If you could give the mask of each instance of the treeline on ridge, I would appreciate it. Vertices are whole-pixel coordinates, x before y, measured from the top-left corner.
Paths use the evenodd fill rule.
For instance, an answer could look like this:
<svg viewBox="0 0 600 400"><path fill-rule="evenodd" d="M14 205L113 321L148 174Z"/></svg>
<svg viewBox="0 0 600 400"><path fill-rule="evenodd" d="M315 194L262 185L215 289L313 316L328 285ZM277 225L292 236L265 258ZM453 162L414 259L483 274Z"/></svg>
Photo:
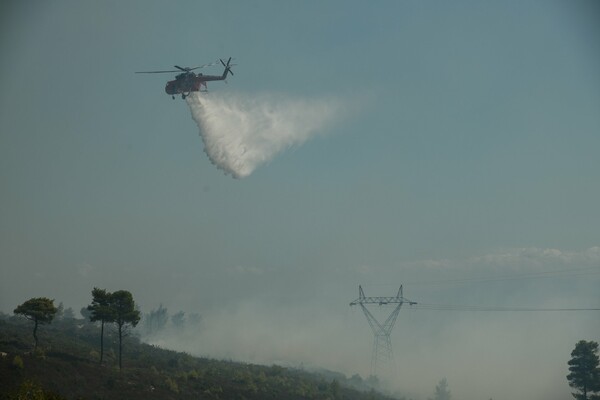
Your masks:
<svg viewBox="0 0 600 400"><path fill-rule="evenodd" d="M390 399L369 387L368 382L356 375L348 380L341 373L327 376L279 366L264 366L194 357L188 354L164 349L144 343L130 330L147 316L157 324L151 330L164 329L167 311L163 306L145 316L137 310L130 292L120 291L112 293L94 288L91 304L81 313L88 316L84 319L75 318L72 312L58 309L52 300L45 298L30 299L15 308L14 316L0 314L0 400L27 399L216 399L351 399ZM183 313L178 313L168 319L174 328L183 320ZM104 324L115 327L111 329L103 329ZM118 362L122 353L125 363ZM34 344L31 340L33 324Z"/></svg>

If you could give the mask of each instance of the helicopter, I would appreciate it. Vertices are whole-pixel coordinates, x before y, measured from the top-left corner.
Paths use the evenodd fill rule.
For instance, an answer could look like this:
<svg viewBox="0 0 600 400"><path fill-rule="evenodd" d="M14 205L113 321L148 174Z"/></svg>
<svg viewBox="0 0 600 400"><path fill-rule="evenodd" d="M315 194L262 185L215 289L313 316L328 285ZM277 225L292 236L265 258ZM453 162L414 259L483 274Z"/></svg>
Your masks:
<svg viewBox="0 0 600 400"><path fill-rule="evenodd" d="M180 94L182 99L184 99L192 92L207 92L207 87L206 82L213 81L225 80L229 74L234 75L230 68L235 65L231 64L232 59L230 56L226 63L221 59L219 59L220 63L225 67L224 71L222 75L204 75L201 73L195 73L191 71L218 64L217 62L206 64L191 68L189 67L182 67L175 65L176 70L160 71L138 71L134 73L172 73L181 72L177 75L176 75L174 80L168 81L165 87L165 92L175 99L175 95ZM205 90L201 90L203 86Z"/></svg>

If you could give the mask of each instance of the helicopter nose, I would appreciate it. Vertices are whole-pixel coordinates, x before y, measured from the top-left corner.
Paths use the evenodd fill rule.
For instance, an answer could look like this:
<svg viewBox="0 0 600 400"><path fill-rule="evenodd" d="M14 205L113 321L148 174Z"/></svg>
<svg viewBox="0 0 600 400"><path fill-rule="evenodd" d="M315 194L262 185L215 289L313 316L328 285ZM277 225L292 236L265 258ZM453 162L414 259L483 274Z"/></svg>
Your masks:
<svg viewBox="0 0 600 400"><path fill-rule="evenodd" d="M165 92L168 94L172 95L176 93L174 86L174 82L170 81L166 84L165 88Z"/></svg>

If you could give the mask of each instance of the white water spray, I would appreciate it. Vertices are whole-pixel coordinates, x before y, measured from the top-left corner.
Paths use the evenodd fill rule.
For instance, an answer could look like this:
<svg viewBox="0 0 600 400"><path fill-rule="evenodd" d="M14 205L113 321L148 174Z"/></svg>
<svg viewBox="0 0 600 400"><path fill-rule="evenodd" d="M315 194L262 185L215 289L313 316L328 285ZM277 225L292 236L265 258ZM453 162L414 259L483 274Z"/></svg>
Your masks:
<svg viewBox="0 0 600 400"><path fill-rule="evenodd" d="M189 95L186 99L192 113L192 117L198 124L205 151L212 163L235 178L242 178L248 176L260 165L270 160L280 151L304 142L312 136L322 131L340 109L336 101L328 100L300 100L265 94L252 96L232 93L213 93L207 94L195 92Z"/></svg>

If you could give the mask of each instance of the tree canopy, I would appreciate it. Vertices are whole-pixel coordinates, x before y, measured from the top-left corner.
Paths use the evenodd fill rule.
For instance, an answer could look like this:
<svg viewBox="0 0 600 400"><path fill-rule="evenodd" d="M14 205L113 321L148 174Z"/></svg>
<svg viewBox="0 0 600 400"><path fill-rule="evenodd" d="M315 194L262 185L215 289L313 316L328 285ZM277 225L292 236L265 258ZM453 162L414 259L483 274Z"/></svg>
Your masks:
<svg viewBox="0 0 600 400"><path fill-rule="evenodd" d="M115 312L111 305L111 293L106 291L105 289L101 289L94 287L92 291L92 303L86 308L89 312L89 318L91 322L100 321L101 323L100 348L100 364L103 360L104 350L103 342L104 332L104 324L107 322L113 322L115 318Z"/></svg>
<svg viewBox="0 0 600 400"><path fill-rule="evenodd" d="M581 340L576 344L575 348L571 353L572 359L568 362L570 374L567 377L570 386L578 390L580 393L573 393L574 397L579 400L587 400L591 398L600 398L600 396L590 397L590 393L600 392L600 374L598 350L598 342Z"/></svg>
<svg viewBox="0 0 600 400"><path fill-rule="evenodd" d="M53 300L43 297L39 298L32 298L19 305L14 311L15 314L24 316L26 318L34 322L33 335L35 342L35 349L37 349L38 343L38 339L37 334L38 324L44 324L51 323L58 310L54 305Z"/></svg>
<svg viewBox="0 0 600 400"><path fill-rule="evenodd" d="M158 309L152 310L144 315L144 322L143 327L146 334L150 336L154 335L165 328L168 322L169 317L167 309L160 304Z"/></svg>
<svg viewBox="0 0 600 400"><path fill-rule="evenodd" d="M124 328L128 325L135 327L138 323L140 319L140 312L136 309L132 294L128 291L120 290L113 293L110 297L110 305L114 313L114 321L117 325L118 329L119 343L119 368L122 369L122 339L125 332Z"/></svg>
<svg viewBox="0 0 600 400"><path fill-rule="evenodd" d="M136 309L132 294L128 291L120 290L113 293L110 297L110 301L111 307L114 313L114 320L118 326L122 326L126 324L129 324L134 327L136 326L140 319L140 312Z"/></svg>
<svg viewBox="0 0 600 400"><path fill-rule="evenodd" d="M90 312L90 321L112 322L114 319L114 311L110 305L111 294L104 289L100 289L95 286L92 291L92 302L87 308Z"/></svg>
<svg viewBox="0 0 600 400"><path fill-rule="evenodd" d="M448 389L448 384L446 378L443 378L437 385L435 390L435 394L433 400L450 400L451 398L451 394L449 390Z"/></svg>

